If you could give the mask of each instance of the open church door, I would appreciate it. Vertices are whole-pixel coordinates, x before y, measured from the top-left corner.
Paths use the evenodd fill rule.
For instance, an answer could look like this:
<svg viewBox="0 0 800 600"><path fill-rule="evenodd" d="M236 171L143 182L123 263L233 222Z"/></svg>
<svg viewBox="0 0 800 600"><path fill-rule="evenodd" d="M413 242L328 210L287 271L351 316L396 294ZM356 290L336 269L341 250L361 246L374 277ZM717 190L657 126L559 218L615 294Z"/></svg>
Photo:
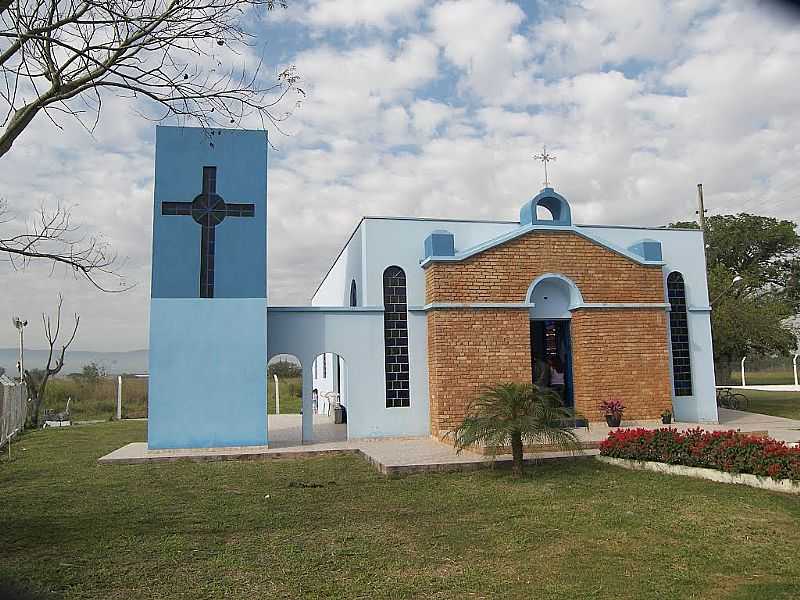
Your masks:
<svg viewBox="0 0 800 600"><path fill-rule="evenodd" d="M571 409L574 407L573 369L572 350L569 320L530 320L532 378L534 384L543 387L554 389L561 396L564 407ZM558 370L563 373L563 390L557 382L560 378L553 372Z"/></svg>

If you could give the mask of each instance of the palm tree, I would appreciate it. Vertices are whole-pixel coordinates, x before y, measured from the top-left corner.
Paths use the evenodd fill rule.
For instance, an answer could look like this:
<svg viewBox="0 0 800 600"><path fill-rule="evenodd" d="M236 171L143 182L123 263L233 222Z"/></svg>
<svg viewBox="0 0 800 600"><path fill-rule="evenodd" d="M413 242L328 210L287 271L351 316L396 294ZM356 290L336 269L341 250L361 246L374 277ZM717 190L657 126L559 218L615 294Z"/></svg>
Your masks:
<svg viewBox="0 0 800 600"><path fill-rule="evenodd" d="M470 446L483 443L495 456L499 448L511 446L513 459L512 472L517 478L523 474L523 444L539 443L565 450L576 451L581 449L577 436L569 426L574 416L562 407L560 397L552 391L529 384L509 382L489 386L479 398L471 404L463 421L451 434L458 452Z"/></svg>

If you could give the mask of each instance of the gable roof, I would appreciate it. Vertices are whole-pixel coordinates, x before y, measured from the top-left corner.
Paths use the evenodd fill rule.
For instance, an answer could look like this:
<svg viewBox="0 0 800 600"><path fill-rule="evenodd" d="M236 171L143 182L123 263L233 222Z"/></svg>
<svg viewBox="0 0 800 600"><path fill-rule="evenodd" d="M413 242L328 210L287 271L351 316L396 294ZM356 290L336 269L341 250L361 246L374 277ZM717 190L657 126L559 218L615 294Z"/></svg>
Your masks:
<svg viewBox="0 0 800 600"><path fill-rule="evenodd" d="M561 226L530 224L521 226L514 230L491 239L467 249L458 252L453 256L431 256L421 260L420 265L424 268L435 262L459 262L495 247L506 243L533 231L559 231L570 232L601 246L638 264L649 266L662 266L666 263L662 260L648 260L641 256L590 233L580 230L578 226L571 225Z"/></svg>

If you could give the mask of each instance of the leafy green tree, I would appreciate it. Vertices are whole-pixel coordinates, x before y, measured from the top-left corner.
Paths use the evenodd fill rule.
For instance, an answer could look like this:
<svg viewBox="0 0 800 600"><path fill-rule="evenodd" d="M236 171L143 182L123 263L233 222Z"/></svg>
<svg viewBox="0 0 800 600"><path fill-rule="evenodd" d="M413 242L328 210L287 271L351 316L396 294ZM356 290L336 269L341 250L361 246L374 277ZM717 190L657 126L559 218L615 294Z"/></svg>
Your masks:
<svg viewBox="0 0 800 600"><path fill-rule="evenodd" d="M522 476L524 467L523 452L525 444L537 443L571 451L580 451L580 444L569 424L572 415L562 407L559 396L550 390L526 383L507 382L488 387L482 395L471 404L463 421L451 434L458 452L471 446L484 444L494 457L500 448L511 446L513 474L517 477Z"/></svg>
<svg viewBox="0 0 800 600"><path fill-rule="evenodd" d="M732 369L742 356L753 354L785 353L796 347L797 341L791 322L800 310L800 237L797 232L797 225L790 221L743 213L735 215L710 216L706 221L706 246L709 294L713 309L711 315L716 380L720 384L730 384ZM675 226L697 228L694 222L675 224ZM742 278L738 283L732 284L737 275Z"/></svg>
<svg viewBox="0 0 800 600"><path fill-rule="evenodd" d="M302 376L302 370L300 366L294 363L284 360L273 362L268 367L268 376L271 377L276 374L280 378L297 378Z"/></svg>
<svg viewBox="0 0 800 600"><path fill-rule="evenodd" d="M86 365L84 365L80 374L80 378L86 383L92 385L96 384L99 380L107 375L105 368L93 361Z"/></svg>

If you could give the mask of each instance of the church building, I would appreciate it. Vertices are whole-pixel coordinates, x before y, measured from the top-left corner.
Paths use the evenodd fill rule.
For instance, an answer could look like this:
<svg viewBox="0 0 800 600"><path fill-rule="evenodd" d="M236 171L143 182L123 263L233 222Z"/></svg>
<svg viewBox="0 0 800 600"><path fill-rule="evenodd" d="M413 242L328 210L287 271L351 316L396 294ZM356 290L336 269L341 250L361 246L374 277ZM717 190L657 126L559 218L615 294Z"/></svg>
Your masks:
<svg viewBox="0 0 800 600"><path fill-rule="evenodd" d="M672 410L677 421L717 421L703 235L699 230L576 224L568 199L549 186L520 202L519 217L509 221L399 217L362 217L306 306L273 306L266 295L267 140L265 132L220 131L159 127L157 138L151 322L150 448L239 446L270 443L266 415L266 363L276 355L293 354L303 366L303 441L314 440L313 418L324 389L347 408L347 438L391 436L442 436L461 421L470 402L488 385L509 381L541 383L543 369L556 365L563 402L590 423L604 420L598 406L605 400L619 400L626 406L624 421L657 420L663 410Z"/></svg>

